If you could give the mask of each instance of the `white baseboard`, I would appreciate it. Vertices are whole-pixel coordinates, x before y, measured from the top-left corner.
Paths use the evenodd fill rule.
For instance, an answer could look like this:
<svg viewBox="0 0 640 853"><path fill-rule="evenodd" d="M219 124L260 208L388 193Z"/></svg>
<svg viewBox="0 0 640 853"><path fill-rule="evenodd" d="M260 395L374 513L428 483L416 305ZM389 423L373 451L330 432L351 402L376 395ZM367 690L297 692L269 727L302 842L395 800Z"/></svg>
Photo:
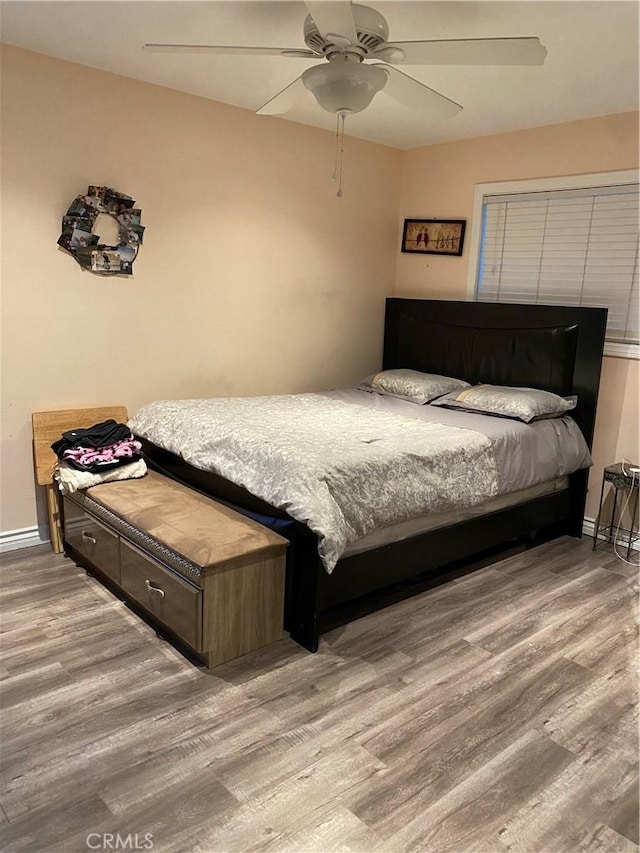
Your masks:
<svg viewBox="0 0 640 853"><path fill-rule="evenodd" d="M593 535L595 524L595 519L590 519L585 517L583 520L583 524L582 531L583 535L590 537L593 537Z"/></svg>
<svg viewBox="0 0 640 853"><path fill-rule="evenodd" d="M24 548L45 544L50 542L48 527L44 526L36 526L10 531L0 532L0 553L8 552Z"/></svg>
<svg viewBox="0 0 640 853"><path fill-rule="evenodd" d="M595 523L595 519L584 518L582 531L585 536L592 538L594 534ZM618 544L624 548L628 545L630 533L629 531L621 529L618 535ZM631 544L631 549L635 551L640 551L640 541L637 537ZM609 536L600 533L597 538L602 541L607 541Z"/></svg>

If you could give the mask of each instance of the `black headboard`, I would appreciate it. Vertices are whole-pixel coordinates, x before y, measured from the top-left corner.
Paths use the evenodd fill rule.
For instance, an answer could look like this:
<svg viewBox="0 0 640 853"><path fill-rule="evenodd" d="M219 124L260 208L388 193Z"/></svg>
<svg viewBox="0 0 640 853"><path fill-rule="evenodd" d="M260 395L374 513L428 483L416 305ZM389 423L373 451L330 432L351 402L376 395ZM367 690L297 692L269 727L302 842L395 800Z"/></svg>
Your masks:
<svg viewBox="0 0 640 853"><path fill-rule="evenodd" d="M460 378L474 384L479 383L540 388L562 395L577 394L579 404L572 413L590 447L592 442L607 315L607 309L537 305L389 298L386 305L383 369L408 368Z"/></svg>

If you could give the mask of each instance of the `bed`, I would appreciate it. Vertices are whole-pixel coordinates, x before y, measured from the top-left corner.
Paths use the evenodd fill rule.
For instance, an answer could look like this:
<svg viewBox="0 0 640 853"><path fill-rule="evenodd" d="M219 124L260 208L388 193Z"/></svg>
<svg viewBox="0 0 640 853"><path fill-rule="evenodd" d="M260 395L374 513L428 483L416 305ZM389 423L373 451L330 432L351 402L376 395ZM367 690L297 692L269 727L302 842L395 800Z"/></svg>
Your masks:
<svg viewBox="0 0 640 853"><path fill-rule="evenodd" d="M576 449L568 476L548 475L497 491L488 481L463 510L454 512L443 497L444 511L403 522L381 515L384 526L331 551L308 509L283 500L269 501L239 483L252 484L251 472L242 461L243 476L222 476L201 463L200 457L182 453L158 431L135 428L146 421L134 415L132 425L142 442L150 466L259 520L286 536L291 541L288 549L284 625L293 639L311 651L317 651L320 635L334 609L425 573L441 573L448 565L505 543L566 534L581 536L588 470L604 341L606 309L518 305L389 298L386 307L382 370L406 369L458 378L474 386L480 383L541 389L564 397L577 396L577 406L565 417L520 431L542 446L564 424L580 433L585 452L584 459ZM425 432L438 432L433 423L447 422L461 413L403 402L389 401L360 388L338 390L326 395L296 395L296 404L305 407L311 397L325 397L330 416L352 418L348 432L359 432L352 410L383 409L369 415L372 439L363 427L360 446L380 441L387 425L389 432L407 430L408 441L420 446ZM461 425L476 437L478 455L484 453L482 435L495 445L500 418L480 418ZM517 462L529 457L512 443L503 456ZM382 469L381 493L392 469L388 466ZM473 480L474 456L462 479ZM461 422L451 421L454 437ZM442 490L446 491L448 477L441 477ZM336 489L326 499L332 503ZM263 424L271 421L268 410ZM410 476L420 477L420 468Z"/></svg>

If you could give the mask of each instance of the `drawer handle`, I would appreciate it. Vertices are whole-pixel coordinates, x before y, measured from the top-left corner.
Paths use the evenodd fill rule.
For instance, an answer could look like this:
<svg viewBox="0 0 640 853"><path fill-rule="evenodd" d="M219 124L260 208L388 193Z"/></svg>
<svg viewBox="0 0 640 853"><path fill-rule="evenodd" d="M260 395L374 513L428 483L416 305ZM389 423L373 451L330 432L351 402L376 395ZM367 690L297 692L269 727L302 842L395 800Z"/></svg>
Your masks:
<svg viewBox="0 0 640 853"><path fill-rule="evenodd" d="M158 594L161 598L165 598L165 591L160 588L153 586L151 582L147 578L145 581L145 585L148 592Z"/></svg>
<svg viewBox="0 0 640 853"><path fill-rule="evenodd" d="M97 544L95 538L91 535L85 531L82 531L82 539L90 541L93 545Z"/></svg>

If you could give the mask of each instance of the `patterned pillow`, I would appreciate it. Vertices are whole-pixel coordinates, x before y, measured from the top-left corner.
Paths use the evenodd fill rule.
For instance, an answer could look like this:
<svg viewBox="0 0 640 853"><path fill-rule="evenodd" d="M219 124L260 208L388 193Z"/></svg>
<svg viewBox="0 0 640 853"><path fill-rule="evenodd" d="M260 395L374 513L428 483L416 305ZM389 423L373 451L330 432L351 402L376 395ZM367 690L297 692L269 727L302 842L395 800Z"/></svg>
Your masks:
<svg viewBox="0 0 640 853"><path fill-rule="evenodd" d="M558 417L575 408L578 397L561 397L551 392L536 389L487 385L477 385L460 392L449 393L431 404L467 411L518 419L526 423L540 419Z"/></svg>
<svg viewBox="0 0 640 853"><path fill-rule="evenodd" d="M396 397L420 404L424 404L451 391L459 391L470 386L468 382L435 374L430 374L408 369L394 369L380 372L365 379L358 387L362 389Z"/></svg>

